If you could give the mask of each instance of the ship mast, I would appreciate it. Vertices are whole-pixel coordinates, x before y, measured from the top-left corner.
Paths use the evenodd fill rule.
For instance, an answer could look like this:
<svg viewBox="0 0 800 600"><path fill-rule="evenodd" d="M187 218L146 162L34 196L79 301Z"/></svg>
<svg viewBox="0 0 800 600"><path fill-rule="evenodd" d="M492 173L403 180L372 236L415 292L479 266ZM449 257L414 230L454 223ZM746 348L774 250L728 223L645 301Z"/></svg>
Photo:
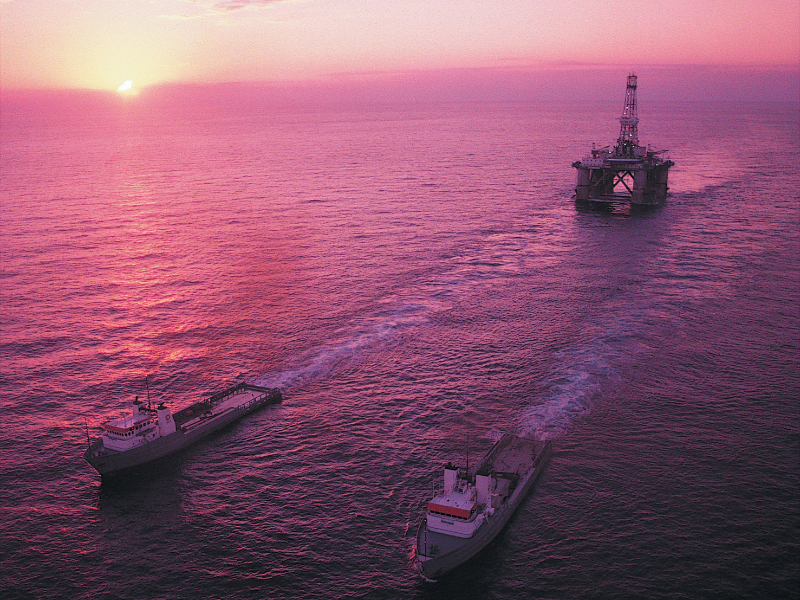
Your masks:
<svg viewBox="0 0 800 600"><path fill-rule="evenodd" d="M624 109L620 121L621 126L619 138L615 149L617 157L633 157L633 148L638 146L638 121L636 103L637 76L631 73L627 78L627 83Z"/></svg>
<svg viewBox="0 0 800 600"><path fill-rule="evenodd" d="M151 403L149 391L148 375L146 375L145 378L147 392L148 402L148 409L151 409Z"/></svg>

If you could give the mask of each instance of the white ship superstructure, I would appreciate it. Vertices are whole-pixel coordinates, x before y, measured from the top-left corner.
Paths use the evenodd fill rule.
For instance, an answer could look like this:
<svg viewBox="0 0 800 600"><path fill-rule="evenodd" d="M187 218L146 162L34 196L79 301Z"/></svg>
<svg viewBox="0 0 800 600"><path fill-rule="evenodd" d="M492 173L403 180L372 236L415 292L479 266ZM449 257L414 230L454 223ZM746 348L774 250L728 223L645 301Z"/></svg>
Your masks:
<svg viewBox="0 0 800 600"><path fill-rule="evenodd" d="M133 404L132 415L103 424L102 442L105 449L120 452L124 452L175 432L175 423L170 410L161 403L155 410L144 405L137 397Z"/></svg>
<svg viewBox="0 0 800 600"><path fill-rule="evenodd" d="M458 477L458 470L453 466L448 464L444 470L444 486L443 493L435 496L428 504L428 512L427 517L429 530L464 538L468 538L472 536L483 521L483 513L478 509L482 506L479 502L477 488L464 477Z"/></svg>

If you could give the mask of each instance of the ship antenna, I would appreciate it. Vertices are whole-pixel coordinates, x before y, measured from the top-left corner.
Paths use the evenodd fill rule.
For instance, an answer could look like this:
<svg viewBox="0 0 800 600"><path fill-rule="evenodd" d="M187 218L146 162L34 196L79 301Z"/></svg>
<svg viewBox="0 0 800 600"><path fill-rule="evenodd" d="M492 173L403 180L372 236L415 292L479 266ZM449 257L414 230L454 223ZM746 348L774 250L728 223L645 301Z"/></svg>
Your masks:
<svg viewBox="0 0 800 600"><path fill-rule="evenodd" d="M145 378L147 392L148 400L148 409L152 409L150 398L149 389L148 379L148 375L146 375Z"/></svg>
<svg viewBox="0 0 800 600"><path fill-rule="evenodd" d="M470 443L469 445L470 439L469 434L467 434L466 456L466 477L468 482L469 480L469 455Z"/></svg>
<svg viewBox="0 0 800 600"><path fill-rule="evenodd" d="M91 446L90 436L89 434L88 421L86 417L84 418L85 422L87 439L87 444L90 449Z"/></svg>

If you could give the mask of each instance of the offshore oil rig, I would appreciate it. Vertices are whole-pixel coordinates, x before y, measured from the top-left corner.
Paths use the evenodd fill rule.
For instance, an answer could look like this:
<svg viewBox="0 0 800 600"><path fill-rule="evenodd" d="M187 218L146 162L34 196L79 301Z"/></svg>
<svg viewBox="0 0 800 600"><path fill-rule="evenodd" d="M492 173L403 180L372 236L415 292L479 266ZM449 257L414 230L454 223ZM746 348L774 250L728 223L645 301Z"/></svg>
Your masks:
<svg viewBox="0 0 800 600"><path fill-rule="evenodd" d="M638 122L636 100L637 76L632 74L627 77L627 84L624 109L620 121L620 135L612 151L607 146L600 149L593 148L590 155L571 165L578 170L575 200L579 202L595 202L628 203L632 205L657 205L666 198L668 187L668 170L675 163L659 156L667 151L652 151L647 147L640 147L638 137Z"/></svg>

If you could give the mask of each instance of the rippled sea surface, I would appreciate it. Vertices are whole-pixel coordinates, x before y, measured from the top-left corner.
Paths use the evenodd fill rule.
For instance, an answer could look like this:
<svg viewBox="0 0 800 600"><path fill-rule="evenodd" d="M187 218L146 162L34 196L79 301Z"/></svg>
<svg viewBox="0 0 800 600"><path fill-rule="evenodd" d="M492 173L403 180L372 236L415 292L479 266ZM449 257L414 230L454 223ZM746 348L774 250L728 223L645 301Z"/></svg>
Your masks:
<svg viewBox="0 0 800 600"><path fill-rule="evenodd" d="M800 586L800 314L800 142L797 104L642 104L639 138L670 152L670 196L665 206L646 212L583 209L570 200L576 175L569 164L617 137L620 106L613 104L458 104L202 112L148 111L127 103L89 114L4 107L0 159L0 411L0 586L3 598L791 598ZM413 564L413 534L443 463L479 456L505 431L554 440L551 464L506 529L475 561L436 582L424 581ZM260 410L143 474L104 483L81 456L105 420L123 415L136 395L179 408L241 380L282 388L284 404Z"/></svg>

